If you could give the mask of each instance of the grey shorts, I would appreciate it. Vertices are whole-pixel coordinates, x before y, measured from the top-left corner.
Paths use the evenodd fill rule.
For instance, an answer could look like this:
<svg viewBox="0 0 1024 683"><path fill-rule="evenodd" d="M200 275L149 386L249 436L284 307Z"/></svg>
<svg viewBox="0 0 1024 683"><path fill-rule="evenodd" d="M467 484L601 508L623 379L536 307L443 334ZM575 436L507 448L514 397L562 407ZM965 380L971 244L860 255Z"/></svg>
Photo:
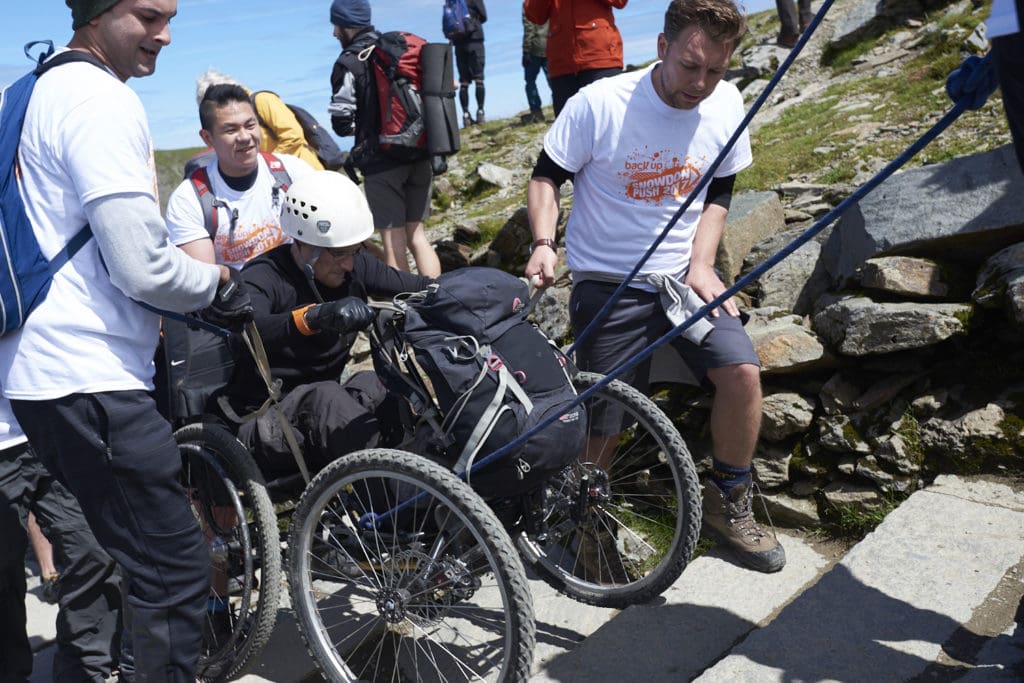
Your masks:
<svg viewBox="0 0 1024 683"><path fill-rule="evenodd" d="M430 216L430 204L433 176L429 159L423 159L366 176L364 181L366 197L374 218L375 229L404 228L406 223L423 222Z"/></svg>
<svg viewBox="0 0 1024 683"><path fill-rule="evenodd" d="M657 294L628 287L608 314L587 336L576 350L576 364L581 370L607 374L633 357L674 327L667 318ZM678 336L670 342L697 380L708 390L714 390L706 376L709 369L741 364L760 365L759 359L739 318L723 314L709 318L715 328L699 346ZM591 281L585 281L574 286L570 300L570 314L574 335L579 336L615 291L616 284ZM651 362L649 358L634 368L617 377L644 392L648 389Z"/></svg>

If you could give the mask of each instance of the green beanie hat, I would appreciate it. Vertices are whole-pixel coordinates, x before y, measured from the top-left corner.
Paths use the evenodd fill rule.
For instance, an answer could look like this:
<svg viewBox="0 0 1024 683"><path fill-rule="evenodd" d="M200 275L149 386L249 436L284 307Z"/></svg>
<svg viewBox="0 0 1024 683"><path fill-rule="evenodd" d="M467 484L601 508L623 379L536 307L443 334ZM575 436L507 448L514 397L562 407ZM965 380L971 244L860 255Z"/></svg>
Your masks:
<svg viewBox="0 0 1024 683"><path fill-rule="evenodd" d="M65 0L67 6L72 9L72 30L77 30L93 19L117 4L121 0Z"/></svg>

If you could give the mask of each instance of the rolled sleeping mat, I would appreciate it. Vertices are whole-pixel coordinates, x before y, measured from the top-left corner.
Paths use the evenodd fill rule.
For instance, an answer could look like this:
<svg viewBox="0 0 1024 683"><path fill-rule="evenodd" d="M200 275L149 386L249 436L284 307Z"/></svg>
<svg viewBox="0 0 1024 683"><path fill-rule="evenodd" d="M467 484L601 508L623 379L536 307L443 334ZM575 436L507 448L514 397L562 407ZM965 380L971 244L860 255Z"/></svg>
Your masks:
<svg viewBox="0 0 1024 683"><path fill-rule="evenodd" d="M421 94L423 102L428 154L434 155L450 155L460 150L460 139L457 112L455 101L455 83L452 46L448 43L428 43L423 46L421 53Z"/></svg>

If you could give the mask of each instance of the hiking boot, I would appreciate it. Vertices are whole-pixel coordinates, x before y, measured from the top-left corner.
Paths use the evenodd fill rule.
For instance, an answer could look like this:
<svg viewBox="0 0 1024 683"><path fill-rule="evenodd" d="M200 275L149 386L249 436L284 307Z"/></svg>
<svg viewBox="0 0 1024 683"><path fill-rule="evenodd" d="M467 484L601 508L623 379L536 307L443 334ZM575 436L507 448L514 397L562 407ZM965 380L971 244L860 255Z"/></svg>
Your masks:
<svg viewBox="0 0 1024 683"><path fill-rule="evenodd" d="M576 558L577 576L591 583L604 585L625 584L631 581L618 548L615 533L605 529L586 529L579 534L578 539Z"/></svg>
<svg viewBox="0 0 1024 683"><path fill-rule="evenodd" d="M484 115L484 111L482 108L477 110L476 117L476 123L478 124L483 123L485 119Z"/></svg>
<svg viewBox="0 0 1024 683"><path fill-rule="evenodd" d="M467 128L473 124L473 120L470 116L468 112L463 112L463 127Z"/></svg>
<svg viewBox="0 0 1024 683"><path fill-rule="evenodd" d="M791 49L796 45L799 38L799 34L786 34L780 33L778 35L776 43L780 46Z"/></svg>
<svg viewBox="0 0 1024 683"><path fill-rule="evenodd" d="M706 478L703 487L703 531L725 542L741 562L752 569L768 573L779 571L784 567L786 561L784 549L773 534L769 533L756 522L752 512L752 481L735 487L728 498L711 478Z"/></svg>

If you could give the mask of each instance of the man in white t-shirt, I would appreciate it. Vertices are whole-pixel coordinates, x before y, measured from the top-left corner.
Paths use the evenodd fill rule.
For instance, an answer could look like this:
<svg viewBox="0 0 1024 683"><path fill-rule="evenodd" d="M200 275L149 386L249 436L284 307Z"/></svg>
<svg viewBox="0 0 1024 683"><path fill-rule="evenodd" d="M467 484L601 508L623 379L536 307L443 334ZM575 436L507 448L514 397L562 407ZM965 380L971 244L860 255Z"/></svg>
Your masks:
<svg viewBox="0 0 1024 683"><path fill-rule="evenodd" d="M734 86L722 80L733 50L746 30L746 20L731 0L673 0L666 11L664 29L658 38L659 62L646 69L599 80L570 99L548 132L528 189L528 208L534 240L525 274L551 285L557 260L555 239L560 185L566 178L574 181L574 204L566 229L566 253L575 281L569 310L577 338L645 253L701 179L743 119L742 97ZM758 526L751 511L752 487L750 468L759 430L761 411L759 360L743 328L735 302L729 299L705 320L706 331L672 342L698 380L715 394L710 421L714 448L712 474L704 483L704 530L723 538L743 563L759 571L776 572L785 565L785 552L775 537ZM725 225L735 174L752 162L748 135L744 133L717 169L705 192L696 198L609 313L576 349L579 368L607 374L674 327L661 301L668 287L685 283L704 303L726 291L714 268L717 247ZM620 378L646 390L650 365L649 360ZM611 443L611 426L604 438Z"/></svg>
<svg viewBox="0 0 1024 683"><path fill-rule="evenodd" d="M74 33L68 47L90 57L94 63L74 62L54 67L39 78L29 102L19 144L20 188L32 227L44 255L51 258L87 223L93 236L54 276L48 294L20 329L0 338L0 384L39 459L75 496L97 540L122 569L131 616L136 671L143 680L195 681L210 574L209 551L179 481L181 459L168 422L159 415L151 391L160 317L134 302L181 313L203 309L211 320L228 326L251 319L252 308L237 270L198 262L170 245L157 201L157 185L151 138L141 100L123 81L152 74L161 49L170 43L169 22L177 13L177 0L65 0L72 11Z"/></svg>
<svg viewBox="0 0 1024 683"><path fill-rule="evenodd" d="M167 204L166 219L171 241L196 258L240 268L251 259L290 241L280 229L281 204L288 185L313 171L311 166L297 157L285 154L275 155L260 152L261 129L248 93L238 84L220 83L209 87L200 103L201 139L215 152L215 157L196 175L185 179L173 192ZM200 196L203 192L209 192L205 208Z"/></svg>

